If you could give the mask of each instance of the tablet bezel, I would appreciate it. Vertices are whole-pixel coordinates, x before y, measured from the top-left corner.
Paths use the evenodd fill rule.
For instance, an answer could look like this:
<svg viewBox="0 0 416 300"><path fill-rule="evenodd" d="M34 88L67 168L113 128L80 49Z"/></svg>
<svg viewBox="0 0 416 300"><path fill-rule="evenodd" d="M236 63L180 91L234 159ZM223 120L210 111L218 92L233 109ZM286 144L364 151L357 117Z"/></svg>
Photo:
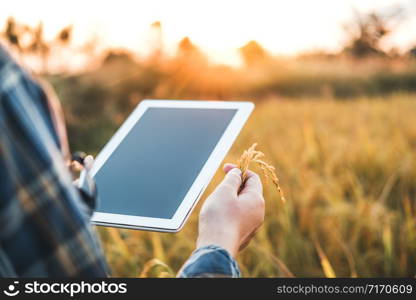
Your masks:
<svg viewBox="0 0 416 300"><path fill-rule="evenodd" d="M219 101L151 100L143 100L139 104L104 147L98 155L90 172L93 178L124 138L139 120L148 108L188 108L223 109L236 109L237 111L205 163L203 167L198 175L171 219L158 218L98 212L94 213L91 220L93 224L106 226L157 231L172 232L176 232L180 230L184 224L223 160L248 118L254 108L253 102Z"/></svg>

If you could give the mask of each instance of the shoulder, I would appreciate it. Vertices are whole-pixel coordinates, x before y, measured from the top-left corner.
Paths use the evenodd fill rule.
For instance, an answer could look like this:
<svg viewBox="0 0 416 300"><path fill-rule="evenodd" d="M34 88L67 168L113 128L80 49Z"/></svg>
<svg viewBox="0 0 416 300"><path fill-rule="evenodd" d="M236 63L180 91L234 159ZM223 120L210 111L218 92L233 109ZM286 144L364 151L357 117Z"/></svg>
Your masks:
<svg viewBox="0 0 416 300"><path fill-rule="evenodd" d="M15 86L21 77L22 75L22 70L18 66L15 60L11 55L4 47L4 46L0 44L0 95L4 93Z"/></svg>
<svg viewBox="0 0 416 300"><path fill-rule="evenodd" d="M13 57L12 53L4 44L0 43L0 71L4 71L5 68L12 66L16 66L17 57Z"/></svg>

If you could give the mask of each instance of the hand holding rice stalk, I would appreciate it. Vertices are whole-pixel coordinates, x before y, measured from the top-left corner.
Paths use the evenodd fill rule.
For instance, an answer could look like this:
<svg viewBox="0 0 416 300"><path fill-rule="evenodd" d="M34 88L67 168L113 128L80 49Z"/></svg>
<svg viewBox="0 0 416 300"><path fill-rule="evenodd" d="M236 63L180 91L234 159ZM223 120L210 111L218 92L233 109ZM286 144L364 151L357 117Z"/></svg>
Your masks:
<svg viewBox="0 0 416 300"><path fill-rule="evenodd" d="M286 201L283 192L280 186L278 178L275 171L275 167L271 166L262 160L265 156L263 152L256 150L257 144L258 143L254 143L249 149L244 151L238 161L237 167L241 170L242 181L241 190L244 185L247 179L247 171L251 163L257 164L261 169L265 178L266 182L271 179L273 183L277 188L281 199L284 204Z"/></svg>

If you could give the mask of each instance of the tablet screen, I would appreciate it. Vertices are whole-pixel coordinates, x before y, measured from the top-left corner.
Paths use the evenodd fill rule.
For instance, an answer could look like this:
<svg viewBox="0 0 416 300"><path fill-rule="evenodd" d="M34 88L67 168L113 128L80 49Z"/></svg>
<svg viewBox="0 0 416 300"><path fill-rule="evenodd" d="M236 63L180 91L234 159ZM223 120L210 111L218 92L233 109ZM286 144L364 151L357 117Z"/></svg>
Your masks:
<svg viewBox="0 0 416 300"><path fill-rule="evenodd" d="M98 212L171 219L190 188L236 113L236 109L175 108L163 108L151 107L146 110L142 116L95 175L99 197Z"/></svg>

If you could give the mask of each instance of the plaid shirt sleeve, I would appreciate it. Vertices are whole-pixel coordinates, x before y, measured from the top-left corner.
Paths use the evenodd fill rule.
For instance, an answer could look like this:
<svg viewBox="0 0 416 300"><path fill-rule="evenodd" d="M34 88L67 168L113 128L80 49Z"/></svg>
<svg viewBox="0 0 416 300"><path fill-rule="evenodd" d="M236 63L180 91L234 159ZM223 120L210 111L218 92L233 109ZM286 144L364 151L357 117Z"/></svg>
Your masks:
<svg viewBox="0 0 416 300"><path fill-rule="evenodd" d="M64 277L71 276L94 277L103 277L107 275L107 268L103 254L88 219L87 211L78 191L73 186L71 177L61 154L59 141L47 105L47 97L42 89L25 71L20 68L0 46L0 276L17 277Z"/></svg>
<svg viewBox="0 0 416 300"><path fill-rule="evenodd" d="M190 277L230 277L237 278L241 276L239 268L236 262L225 249L214 245L202 247L194 251L191 256L182 268L177 277L187 278Z"/></svg>

